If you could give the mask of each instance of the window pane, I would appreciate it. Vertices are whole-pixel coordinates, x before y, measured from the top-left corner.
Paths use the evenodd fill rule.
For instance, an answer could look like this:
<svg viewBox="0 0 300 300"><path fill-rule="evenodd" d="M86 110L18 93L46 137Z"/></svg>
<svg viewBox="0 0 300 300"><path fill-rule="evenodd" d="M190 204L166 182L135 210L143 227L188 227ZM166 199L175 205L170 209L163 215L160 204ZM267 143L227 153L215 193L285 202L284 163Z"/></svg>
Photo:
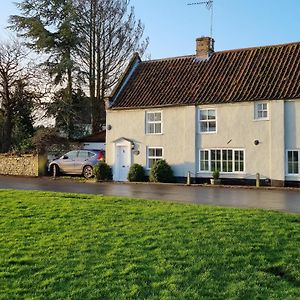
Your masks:
<svg viewBox="0 0 300 300"><path fill-rule="evenodd" d="M216 122L215 121L212 121L208 122L208 124L210 133L211 132L215 132L216 130Z"/></svg>
<svg viewBox="0 0 300 300"><path fill-rule="evenodd" d="M151 123L149 125L149 132L147 133L155 133L155 124Z"/></svg>
<svg viewBox="0 0 300 300"><path fill-rule="evenodd" d="M298 151L294 151L294 162L298 162Z"/></svg>
<svg viewBox="0 0 300 300"><path fill-rule="evenodd" d="M207 120L208 118L208 111L206 110L200 110L200 120Z"/></svg>
<svg viewBox="0 0 300 300"><path fill-rule="evenodd" d="M154 121L154 114L152 113L147 113L147 120L150 121Z"/></svg>
<svg viewBox="0 0 300 300"><path fill-rule="evenodd" d="M242 162L240 162L239 169L240 172L243 172L244 170L244 163Z"/></svg>
<svg viewBox="0 0 300 300"><path fill-rule="evenodd" d="M208 110L208 119L213 120L215 120L215 114L216 116L215 111L216 110Z"/></svg>
<svg viewBox="0 0 300 300"><path fill-rule="evenodd" d="M236 161L235 164L235 171L238 172L239 170L239 162Z"/></svg>
<svg viewBox="0 0 300 300"><path fill-rule="evenodd" d="M153 165L155 161L155 159L149 159L149 167L150 169Z"/></svg>
<svg viewBox="0 0 300 300"><path fill-rule="evenodd" d="M156 149L156 156L158 157L162 157L162 149L158 149L160 148Z"/></svg>
<svg viewBox="0 0 300 300"><path fill-rule="evenodd" d="M216 151L215 150L211 150L211 160L215 160L216 156Z"/></svg>
<svg viewBox="0 0 300 300"><path fill-rule="evenodd" d="M161 133L162 132L161 127L161 123L157 123L153 125L155 125L155 133Z"/></svg>
<svg viewBox="0 0 300 300"><path fill-rule="evenodd" d="M238 160L239 159L239 155L238 151L235 151L235 155L233 156L235 156L235 160Z"/></svg>
<svg viewBox="0 0 300 300"><path fill-rule="evenodd" d="M71 151L67 153L66 156L70 159L75 159L77 156L78 151Z"/></svg>
<svg viewBox="0 0 300 300"><path fill-rule="evenodd" d="M147 154L151 157L155 156L155 149L151 148L149 148L148 151L149 154Z"/></svg>
<svg viewBox="0 0 300 300"><path fill-rule="evenodd" d="M207 167L208 165L205 161L201 161L200 164L200 169L201 171L205 171L209 169Z"/></svg>
<svg viewBox="0 0 300 300"><path fill-rule="evenodd" d="M88 157L92 157L96 155L96 154L92 152L88 152Z"/></svg>
<svg viewBox="0 0 300 300"><path fill-rule="evenodd" d="M88 157L88 152L86 151L79 151L78 154L78 158L80 158L87 159Z"/></svg>
<svg viewBox="0 0 300 300"><path fill-rule="evenodd" d="M200 128L201 132L207 132L208 131L207 124L206 122L201 122L201 130Z"/></svg>
<svg viewBox="0 0 300 300"><path fill-rule="evenodd" d="M161 121L161 113L155 113L154 116L154 121Z"/></svg>

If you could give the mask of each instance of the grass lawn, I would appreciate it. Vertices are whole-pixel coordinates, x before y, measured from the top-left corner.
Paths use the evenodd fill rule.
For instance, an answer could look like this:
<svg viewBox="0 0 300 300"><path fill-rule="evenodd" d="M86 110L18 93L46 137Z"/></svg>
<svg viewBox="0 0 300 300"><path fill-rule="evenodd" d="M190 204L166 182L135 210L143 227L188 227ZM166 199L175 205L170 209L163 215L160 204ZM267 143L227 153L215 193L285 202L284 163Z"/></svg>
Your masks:
<svg viewBox="0 0 300 300"><path fill-rule="evenodd" d="M300 299L300 215L291 215L283 213L257 210L236 209L112 197L28 191L0 190L0 299L189 299Z"/></svg>

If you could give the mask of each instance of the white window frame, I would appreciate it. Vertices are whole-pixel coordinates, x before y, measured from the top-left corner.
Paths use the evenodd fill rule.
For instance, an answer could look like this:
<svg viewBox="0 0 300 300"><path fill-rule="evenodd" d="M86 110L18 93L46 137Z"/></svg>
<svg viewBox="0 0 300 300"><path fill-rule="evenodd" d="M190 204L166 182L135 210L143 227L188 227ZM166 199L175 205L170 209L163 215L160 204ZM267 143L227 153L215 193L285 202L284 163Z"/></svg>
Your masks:
<svg viewBox="0 0 300 300"><path fill-rule="evenodd" d="M300 174L300 150L298 149L287 149L286 152L286 175L289 176L299 176ZM288 156L289 152L297 152L298 154L298 173L289 173L289 163Z"/></svg>
<svg viewBox="0 0 300 300"><path fill-rule="evenodd" d="M163 134L163 112L161 111L146 111L145 114L145 133L148 135L159 135ZM149 124L154 124L154 128L156 124L160 124L161 128L161 132L149 132ZM156 113L160 113L161 117L161 120L159 121L149 121L148 116L151 114L158 114Z"/></svg>
<svg viewBox="0 0 300 300"><path fill-rule="evenodd" d="M199 168L200 172L209 172L210 168L210 151L206 149L200 149L199 152ZM206 163L206 161L208 165L208 169L206 170L203 169L202 171L201 166L201 162L202 162ZM205 159L201 159L201 152L206 152L207 154L208 159L207 160Z"/></svg>
<svg viewBox="0 0 300 300"><path fill-rule="evenodd" d="M213 134L217 133L217 109L215 108L198 108L198 121L197 119L198 127L198 133L205 134ZM208 111L211 111L212 109L215 113L215 119L208 120L210 119L205 120L201 120L201 111L207 111L207 115L208 115ZM201 123L207 122L205 123L209 124L207 123L212 122L214 121L215 123L215 131L202 131L201 128ZM209 126L206 127L209 128Z"/></svg>
<svg viewBox="0 0 300 300"><path fill-rule="evenodd" d="M212 162L211 157L212 159L211 151L220 151L220 173L225 174L245 174L246 166L246 162L245 149L237 148L212 148L206 149L208 148L204 149L199 149L198 155L199 159L198 166L198 172L201 173L209 173L215 171L210 167L212 166ZM223 171L223 155L222 151L227 151L229 150L233 151L232 152L232 170L231 172L225 171ZM243 171L236 171L235 166L235 152L238 151L242 151L243 153ZM208 151L209 162L208 163L208 170L201 170L201 151Z"/></svg>
<svg viewBox="0 0 300 300"><path fill-rule="evenodd" d="M147 146L146 151L146 166L147 170L150 170L150 165L149 160L152 159L160 160L164 159L164 148L160 146ZM149 150L152 149L160 149L162 150L162 154L161 158L160 156L150 156L149 154Z"/></svg>
<svg viewBox="0 0 300 300"><path fill-rule="evenodd" d="M254 102L254 120L256 121L260 121L269 120L270 116L269 103L265 101L260 101L258 102ZM259 112L266 112L267 114L267 116L259 116ZM265 105L267 106L266 109L262 108L263 109L259 109L260 106L262 106Z"/></svg>

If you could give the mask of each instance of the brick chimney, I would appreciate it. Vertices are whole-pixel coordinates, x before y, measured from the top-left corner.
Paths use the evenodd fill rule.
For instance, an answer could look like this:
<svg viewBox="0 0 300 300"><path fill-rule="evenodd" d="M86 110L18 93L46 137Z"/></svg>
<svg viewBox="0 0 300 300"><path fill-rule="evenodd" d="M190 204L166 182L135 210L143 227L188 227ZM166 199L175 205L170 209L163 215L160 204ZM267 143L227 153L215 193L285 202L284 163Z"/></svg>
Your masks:
<svg viewBox="0 0 300 300"><path fill-rule="evenodd" d="M196 39L196 55L198 58L202 58L205 59L209 58L214 51L214 39L210 37L201 37Z"/></svg>

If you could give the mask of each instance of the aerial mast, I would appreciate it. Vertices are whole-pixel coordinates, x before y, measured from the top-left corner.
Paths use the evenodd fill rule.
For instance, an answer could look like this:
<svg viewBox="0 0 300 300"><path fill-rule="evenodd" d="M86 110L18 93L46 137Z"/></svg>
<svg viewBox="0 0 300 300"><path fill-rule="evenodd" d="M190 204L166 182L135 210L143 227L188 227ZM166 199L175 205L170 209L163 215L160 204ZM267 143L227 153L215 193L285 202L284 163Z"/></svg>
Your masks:
<svg viewBox="0 0 300 300"><path fill-rule="evenodd" d="M213 38L213 19L214 15L213 6L213 0L207 0L209 1L204 1L188 3L187 5L193 6L194 5L206 5L206 8L211 11L211 18L210 33L210 37Z"/></svg>

